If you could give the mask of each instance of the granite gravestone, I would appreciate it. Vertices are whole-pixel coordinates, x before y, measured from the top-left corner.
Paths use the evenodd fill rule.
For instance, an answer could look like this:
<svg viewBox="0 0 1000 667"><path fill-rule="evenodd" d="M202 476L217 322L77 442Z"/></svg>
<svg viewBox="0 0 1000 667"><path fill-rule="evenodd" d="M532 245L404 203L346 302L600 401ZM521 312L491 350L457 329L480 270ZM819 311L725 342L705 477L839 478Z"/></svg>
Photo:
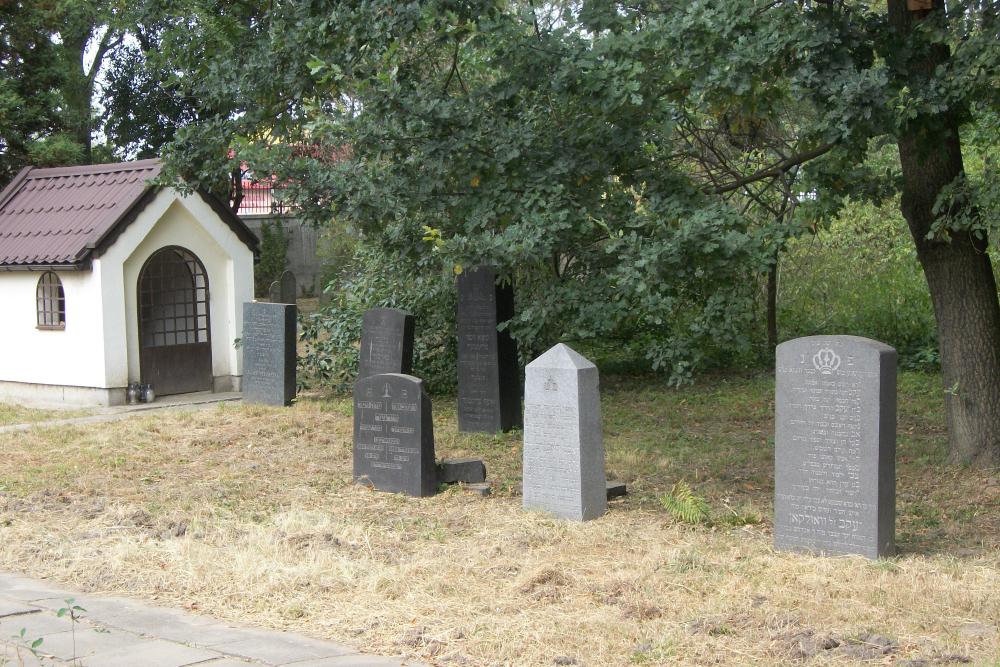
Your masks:
<svg viewBox="0 0 1000 667"><path fill-rule="evenodd" d="M429 496L435 494L437 487L431 402L424 389L422 380L412 376L400 374L381 374L359 379L354 386L354 478L379 490L404 493L413 496Z"/></svg>
<svg viewBox="0 0 1000 667"><path fill-rule="evenodd" d="M599 387L599 373L595 365L564 344L558 344L527 365L525 387L523 466L523 506L527 509L541 509L562 518L583 521L603 516L607 507L607 491Z"/></svg>
<svg viewBox="0 0 1000 667"><path fill-rule="evenodd" d="M276 280L270 284L268 291L268 299L270 303L282 303L281 294L281 288L280 281Z"/></svg>
<svg viewBox="0 0 1000 667"><path fill-rule="evenodd" d="M297 294L297 285L295 275L289 270L285 270L281 275L279 279L280 289L280 302L288 304L296 304Z"/></svg>
<svg viewBox="0 0 1000 667"><path fill-rule="evenodd" d="M497 286L495 267L479 266L468 269L458 276L457 330L458 342L458 414L459 430L463 432L489 432L507 431L521 424L521 398L516 346L508 331L497 331L497 324L508 320L514 315L514 298L512 286Z"/></svg>
<svg viewBox="0 0 1000 667"><path fill-rule="evenodd" d="M250 302L244 304L242 341L243 365L242 391L244 402L272 405L289 405L295 397L296 385L296 342L297 338L296 309L295 305Z"/></svg>
<svg viewBox="0 0 1000 667"><path fill-rule="evenodd" d="M836 554L860 554L873 559L894 554L896 402L896 351L884 343L853 336L813 336L787 341L776 348L775 437L775 544L776 548Z"/></svg>
<svg viewBox="0 0 1000 667"><path fill-rule="evenodd" d="M412 362L414 335L414 316L402 310L387 308L378 308L366 311L363 318L358 378L385 373L409 374L412 370Z"/></svg>

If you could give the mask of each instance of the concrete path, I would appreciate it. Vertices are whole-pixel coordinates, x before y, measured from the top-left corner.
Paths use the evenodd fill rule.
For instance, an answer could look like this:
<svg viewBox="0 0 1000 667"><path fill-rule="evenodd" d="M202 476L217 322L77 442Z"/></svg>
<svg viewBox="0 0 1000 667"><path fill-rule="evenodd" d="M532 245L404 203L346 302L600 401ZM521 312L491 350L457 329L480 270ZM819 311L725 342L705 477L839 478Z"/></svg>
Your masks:
<svg viewBox="0 0 1000 667"><path fill-rule="evenodd" d="M41 665L75 665L85 667L249 667L253 666L320 667L427 667L416 662L360 654L351 647L294 634L243 627L173 609L148 605L126 598L90 595L57 588L45 582L15 575L0 574L0 667L31 667ZM57 617L58 609L66 607L68 597L85 609L74 628L69 616ZM26 647L38 639L42 640L34 654Z"/></svg>
<svg viewBox="0 0 1000 667"><path fill-rule="evenodd" d="M28 430L34 428L81 424L87 424L116 421L154 411L162 411L178 409L203 409L224 402L242 401L242 394L238 392L213 393L209 391L158 398L153 403L95 408L93 414L82 416L0 426L0 433Z"/></svg>

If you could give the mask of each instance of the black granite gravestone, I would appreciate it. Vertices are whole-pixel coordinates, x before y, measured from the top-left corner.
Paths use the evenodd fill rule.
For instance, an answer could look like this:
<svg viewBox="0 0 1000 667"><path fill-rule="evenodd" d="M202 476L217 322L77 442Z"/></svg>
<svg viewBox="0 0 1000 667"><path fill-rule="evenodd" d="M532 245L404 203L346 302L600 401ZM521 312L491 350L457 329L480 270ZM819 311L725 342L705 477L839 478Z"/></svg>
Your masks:
<svg viewBox="0 0 1000 667"><path fill-rule="evenodd" d="M874 559L894 553L896 401L896 351L883 343L855 336L813 336L788 341L778 346L776 358L775 431L775 542L776 548L837 554L860 554Z"/></svg>
<svg viewBox="0 0 1000 667"><path fill-rule="evenodd" d="M250 302L244 304L242 345L243 363L242 394L244 402L272 405L289 405L295 397L296 385L296 342L297 338L296 309L295 305Z"/></svg>
<svg viewBox="0 0 1000 667"><path fill-rule="evenodd" d="M479 266L464 271L457 279L458 298L457 311L458 358L458 414L459 430L465 432L490 432L506 431L521 424L521 391L516 346L508 331L497 331L497 324L512 319L514 312L514 296L512 286L497 286L495 267Z"/></svg>
<svg viewBox="0 0 1000 667"><path fill-rule="evenodd" d="M411 374L414 336L414 318L411 314L401 310L389 308L377 308L366 311L363 319L358 379L384 373L396 373Z"/></svg>
<svg viewBox="0 0 1000 667"><path fill-rule="evenodd" d="M429 496L435 494L437 487L431 402L423 388L423 381L413 376L398 374L381 374L359 379L354 386L354 478L379 490L404 493L413 496Z"/></svg>
<svg viewBox="0 0 1000 667"><path fill-rule="evenodd" d="M282 303L281 294L281 288L280 281L276 280L271 282L268 289L268 299L270 303Z"/></svg>
<svg viewBox="0 0 1000 667"><path fill-rule="evenodd" d="M289 270L285 270L281 275L279 279L280 289L280 303L296 304L297 294L297 285L295 275Z"/></svg>

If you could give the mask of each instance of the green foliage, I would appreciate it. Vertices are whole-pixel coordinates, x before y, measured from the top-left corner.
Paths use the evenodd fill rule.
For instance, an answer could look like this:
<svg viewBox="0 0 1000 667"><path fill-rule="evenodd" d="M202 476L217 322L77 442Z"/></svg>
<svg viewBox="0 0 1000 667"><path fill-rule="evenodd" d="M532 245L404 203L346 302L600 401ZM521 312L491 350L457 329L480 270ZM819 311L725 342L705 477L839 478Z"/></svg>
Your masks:
<svg viewBox="0 0 1000 667"><path fill-rule="evenodd" d="M286 268L287 264L287 252L288 242L281 219L272 222L266 221L261 224L260 257L255 269L255 294L259 297L266 296L272 282L278 279Z"/></svg>
<svg viewBox="0 0 1000 667"><path fill-rule="evenodd" d="M456 297L452 272L421 264L421 260L396 258L382 252L376 245L360 245L353 260L356 270L339 284L329 305L304 319L300 338L306 343L306 353L300 357L300 378L307 383L319 383L342 390L349 390L357 375L362 316L367 309L379 307L398 308L412 313L416 318L413 371L415 375L423 379L431 391L453 390L456 380L454 369L456 365L455 315ZM423 258L422 262L433 262L433 258Z"/></svg>
<svg viewBox="0 0 1000 667"><path fill-rule="evenodd" d="M429 299L453 267L491 262L516 286L519 314L507 325L526 358L560 339L623 341L674 382L685 382L697 368L748 363L762 358L759 284L788 241L806 230L801 220L829 222L849 196L877 201L891 197L900 179L872 138L890 138L944 112L978 117L996 108L997 41L986 22L955 20L939 12L909 37L889 30L883 3L733 2L547 4L433 0L425 3L275 3L245 24L220 18L221 33L241 36L240 48L222 48L217 56L189 43L172 50L176 86L217 110L179 129L168 151L171 170L208 185L233 166L234 156L290 184L289 199L307 219L322 225L333 219L357 231L368 248L349 282L353 294L328 321L329 334L315 333L328 352L308 362L319 371L345 383L348 351L357 341L346 316L382 302L417 304L427 321L451 328L449 299ZM918 354L931 346L921 305L906 295L901 318L843 321L850 333L878 332ZM932 44L950 44L956 57L930 75L914 71L911 61ZM845 303L847 308L874 313L876 298L870 303ZM798 313L818 314L807 295ZM813 329L798 314L790 329ZM215 20L198 14L192 23L197 29ZM972 19L982 9L958 2ZM910 289L905 269L898 283Z"/></svg>
<svg viewBox="0 0 1000 667"><path fill-rule="evenodd" d="M850 201L830 228L793 241L782 264L779 285L779 320L783 339L816 334L850 333L886 342L896 348L905 367L934 369L939 364L934 317L926 284L905 223L898 212L898 204L893 200L880 207Z"/></svg>
<svg viewBox="0 0 1000 667"><path fill-rule="evenodd" d="M34 166L41 167L70 166L85 163L85 147L68 134L60 132L32 142L27 149L28 162Z"/></svg>
<svg viewBox="0 0 1000 667"><path fill-rule="evenodd" d="M669 492L660 497L661 504L676 520L690 524L702 524L710 522L710 506L705 498L694 493L686 481L682 480L674 484Z"/></svg>

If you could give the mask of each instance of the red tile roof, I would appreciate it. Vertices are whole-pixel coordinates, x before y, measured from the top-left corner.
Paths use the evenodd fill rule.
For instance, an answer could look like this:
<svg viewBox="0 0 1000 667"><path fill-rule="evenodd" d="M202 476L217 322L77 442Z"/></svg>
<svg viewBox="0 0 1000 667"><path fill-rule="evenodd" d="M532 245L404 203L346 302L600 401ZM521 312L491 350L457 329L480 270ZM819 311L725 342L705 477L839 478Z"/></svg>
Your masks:
<svg viewBox="0 0 1000 667"><path fill-rule="evenodd" d="M91 256L114 241L120 233L152 199L159 187L149 182L161 173L161 162L156 159L131 162L46 169L26 168L0 193L0 267L8 269L45 266L50 267L80 268L88 265ZM198 191L205 200L248 247L256 253L258 240L240 219L214 198Z"/></svg>
<svg viewBox="0 0 1000 667"><path fill-rule="evenodd" d="M160 162L154 159L134 162L48 169L30 168L23 169L0 195L0 266L75 265L87 259L100 240L112 231L118 223L149 201L142 196L153 188L148 182L161 172Z"/></svg>

